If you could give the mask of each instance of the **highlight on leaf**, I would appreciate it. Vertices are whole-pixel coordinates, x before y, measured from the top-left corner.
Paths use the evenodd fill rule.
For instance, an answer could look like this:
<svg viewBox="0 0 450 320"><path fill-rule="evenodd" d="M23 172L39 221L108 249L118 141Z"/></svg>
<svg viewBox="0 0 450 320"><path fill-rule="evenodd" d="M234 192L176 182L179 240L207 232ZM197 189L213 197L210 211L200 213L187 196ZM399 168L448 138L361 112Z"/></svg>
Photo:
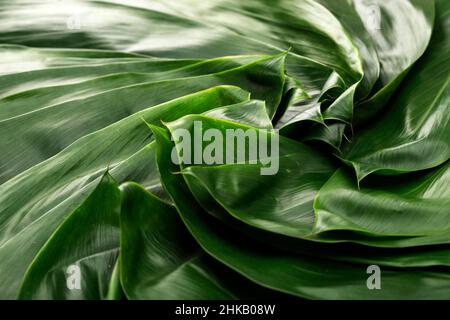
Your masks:
<svg viewBox="0 0 450 320"><path fill-rule="evenodd" d="M19 0L0 3L0 299L157 299L161 300L232 299L450 299L450 225L450 2L446 0L279 0L211 0L206 2L149 0L126 3L112 0L59 2Z"/></svg>

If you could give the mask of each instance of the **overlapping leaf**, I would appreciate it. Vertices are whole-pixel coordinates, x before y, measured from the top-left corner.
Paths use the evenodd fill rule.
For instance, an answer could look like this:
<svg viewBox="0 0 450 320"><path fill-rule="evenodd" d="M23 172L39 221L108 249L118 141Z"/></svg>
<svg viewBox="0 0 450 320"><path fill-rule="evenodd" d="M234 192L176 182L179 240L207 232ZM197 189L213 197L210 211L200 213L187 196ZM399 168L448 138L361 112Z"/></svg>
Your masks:
<svg viewBox="0 0 450 320"><path fill-rule="evenodd" d="M419 271L402 273L395 270L391 270L384 272L386 277L384 291L373 291L367 290L366 284L361 277L361 269L350 264L333 263L329 261L325 263L320 259L289 253L282 250L272 250L261 242L253 241L242 233L237 233L223 225L218 224L218 221L204 213L199 205L193 200L188 187L184 183L182 177L171 173L177 168L170 161L172 146L168 133L160 128L152 127L158 143L158 166L164 186L169 193L186 225L196 239L206 251L220 261L241 273L250 279L266 287L309 298L321 298L374 299L399 297L412 299L417 298L442 298L450 279L446 273Z"/></svg>
<svg viewBox="0 0 450 320"><path fill-rule="evenodd" d="M446 0L307 0L253 1L216 0L195 4L189 1L18 1L0 3L0 298L49 299L224 299L289 296L319 299L449 299L450 229L450 122L449 111L450 3ZM223 137L229 129L247 131L268 139L269 154L252 154L245 141L240 151L249 154L243 161L236 152L224 163L214 163L212 153L197 163L173 163L184 142L176 138L178 129L195 136L197 123ZM367 290L367 265L381 266L382 290ZM227 148L226 141L191 141L190 154L216 146ZM74 288L70 274L80 271L80 282ZM272 175L260 174L272 164Z"/></svg>
<svg viewBox="0 0 450 320"><path fill-rule="evenodd" d="M389 109L375 120L367 128L363 128L353 139L351 144L345 147L343 157L355 167L359 181L371 172L391 173L415 171L435 167L450 158L449 138L450 134L450 117L449 113L450 103L450 66L449 62L450 52L450 29L449 18L450 6L448 2L441 1L432 40L428 51L416 65L408 79L399 89L395 96L389 103Z"/></svg>

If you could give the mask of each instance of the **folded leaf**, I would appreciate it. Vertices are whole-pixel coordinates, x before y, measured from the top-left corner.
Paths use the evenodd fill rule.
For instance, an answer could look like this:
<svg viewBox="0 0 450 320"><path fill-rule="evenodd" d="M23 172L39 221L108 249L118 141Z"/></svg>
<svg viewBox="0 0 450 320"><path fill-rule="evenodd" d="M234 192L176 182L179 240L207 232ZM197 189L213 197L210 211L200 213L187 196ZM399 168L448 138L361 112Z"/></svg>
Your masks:
<svg viewBox="0 0 450 320"><path fill-rule="evenodd" d="M179 213L190 232L205 251L223 263L260 285L302 297L329 299L392 299L393 297L405 299L448 299L447 287L450 279L447 274L443 273L419 270L403 272L397 269L391 269L383 271L383 290L368 290L366 284L366 266L334 262L291 253L277 249L273 250L270 245L255 241L241 233L235 232L204 212L192 197L181 176L173 173L178 168L171 161L171 150L173 146L168 133L163 129L151 126L158 145L157 160L163 185L172 198Z"/></svg>
<svg viewBox="0 0 450 320"><path fill-rule="evenodd" d="M221 164L208 166L203 161L193 166L186 164L183 173L195 177L193 183L200 183L213 198L225 208L230 214L251 225L270 231L302 238L311 232L314 219L314 214L312 204L314 196L335 170L334 164L325 157L302 143L298 143L271 133L251 127L203 116L186 116L176 121L166 124L173 136L179 130L187 130L194 137L190 144L193 146L192 155L196 152L195 136L196 124L201 123L203 133L215 128L224 137L220 144L221 149L215 151L215 158L223 150L221 157L225 162ZM247 161L236 163L240 159L233 159L234 164L228 162L227 154L229 143L227 136L229 130L253 133L258 140L256 146L250 139L243 147L236 142L236 152L245 153ZM261 139L261 135L272 144L266 151L260 151L264 148ZM175 139L178 150L182 152L182 144L186 142ZM250 149L257 147L259 153L255 159ZM202 142L203 157L209 142ZM261 157L261 152L268 152L267 156ZM264 175L264 170L270 170L270 174ZM278 153L274 154L274 148L279 148ZM278 144L273 138L280 140ZM255 164L249 162L253 160Z"/></svg>
<svg viewBox="0 0 450 320"><path fill-rule="evenodd" d="M450 191L447 187L450 183L450 162L426 174L411 175L403 177L387 178L375 176L371 176L358 188L353 176L346 170L341 169L324 185L318 194L314 205L317 216L314 229L316 233L337 230L349 230L379 237L400 236L416 237L414 242L418 245L421 240L425 243L436 236L443 242L442 234L448 233L449 226ZM377 243L377 237L373 241Z"/></svg>
<svg viewBox="0 0 450 320"><path fill-rule="evenodd" d="M24 277L19 296L22 299L98 299L105 298L109 286L109 282L117 256L119 245L119 225L120 193L117 185L109 174L105 174L99 184L84 202L70 214L51 236L38 253L29 267Z"/></svg>
<svg viewBox="0 0 450 320"><path fill-rule="evenodd" d="M187 231L178 216L174 208L153 196L137 184L127 183L121 187L123 194L123 200L121 218L121 282L128 299L235 299L234 294L230 292L223 280L208 263L208 259Z"/></svg>
<svg viewBox="0 0 450 320"><path fill-rule="evenodd" d="M450 3L446 1L438 1L438 12L433 38L427 51L412 71L407 81L400 88L394 99L389 102L389 109L370 125L356 133L350 144L343 148L343 158L355 168L359 181L372 172L385 173L398 173L422 170L434 167L444 162L450 158L450 148L447 140L450 135L450 66L449 62L450 52Z"/></svg>
<svg viewBox="0 0 450 320"><path fill-rule="evenodd" d="M82 204L95 187L105 170L109 166L109 172L119 183L130 180L136 181L143 184L150 189L160 190L159 176L154 164L155 150L151 133L145 123L160 123L161 119L168 121L190 113L203 112L215 107L231 104L248 99L248 93L234 87L217 87L181 98L143 111L100 131L82 138L52 158L33 167L0 186L0 231L0 256L10 257L0 260L0 272L5 275L0 285L3 299L17 296L17 291L24 273L38 252L69 213Z"/></svg>

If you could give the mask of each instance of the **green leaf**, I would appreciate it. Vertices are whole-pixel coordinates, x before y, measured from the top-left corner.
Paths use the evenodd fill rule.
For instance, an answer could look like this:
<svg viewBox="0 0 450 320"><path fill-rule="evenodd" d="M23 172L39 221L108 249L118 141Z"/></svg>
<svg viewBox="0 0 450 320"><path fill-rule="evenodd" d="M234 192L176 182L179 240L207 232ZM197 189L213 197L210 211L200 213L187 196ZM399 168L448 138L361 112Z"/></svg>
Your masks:
<svg viewBox="0 0 450 320"><path fill-rule="evenodd" d="M394 98L389 103L390 107L370 125L357 132L351 142L343 150L343 158L356 169L358 181L371 173L376 172L383 174L388 174L415 171L432 168L444 162L450 158L450 149L448 145L448 138L450 134L450 66L449 62L450 52L450 26L449 21L450 3L446 1L440 1L433 38L427 51L412 71L407 82L402 85Z"/></svg>
<svg viewBox="0 0 450 320"><path fill-rule="evenodd" d="M355 6L356 1L340 0L326 1L328 0L318 0L318 2L324 6L334 14L345 29L349 34L352 42L356 46L361 57L362 65L364 73L358 88L358 98L364 98L369 94L379 76L380 70L380 64L375 46L369 32L365 29L364 22L368 17L363 17L359 16ZM364 5L364 3L360 3L360 5Z"/></svg>
<svg viewBox="0 0 450 320"><path fill-rule="evenodd" d="M226 154L228 143L226 136L227 130L239 130L252 133L258 138L257 145L250 145L251 140L236 152L246 152L246 159L245 163L232 164L227 162L221 165L215 165L207 166L203 161L193 166L187 165L182 173L195 177L193 183L200 183L205 190L233 216L251 225L270 231L297 237L304 237L311 232L314 219L314 214L312 204L314 196L335 170L334 165L324 156L303 144L251 127L203 116L186 116L174 122L164 124L169 128L172 135L178 130L187 130L195 138L195 122L202 124L202 133L214 128L219 129L224 138L222 159L228 159ZM279 145L271 145L264 159L261 155L261 134L271 143L276 144L274 138L279 139ZM249 149L257 147L260 153L255 159ZM178 148L185 142L174 139ZM264 168L271 171L268 175L263 175ZM204 141L202 151L206 148L209 143ZM279 148L278 154L274 154L274 148ZM263 160L270 160L268 164L263 164ZM256 160L255 165L248 162L252 160ZM195 148L195 139L190 144ZM191 155L195 153L193 148ZM201 194L196 197L201 198Z"/></svg>
<svg viewBox="0 0 450 320"><path fill-rule="evenodd" d="M110 280L107 294L106 299L111 300L122 300L124 296L123 290L120 281L120 267L119 263L120 259L120 255L116 261Z"/></svg>
<svg viewBox="0 0 450 320"><path fill-rule="evenodd" d="M0 299L284 299L297 298L328 299L449 299L449 231L450 123L449 109L450 5L449 0L276 0L213 0L194 4L191 0L171 2L161 0L124 2L113 0L63 2L19 0L0 4ZM380 266L381 290L370 290L370 267Z"/></svg>
<svg viewBox="0 0 450 320"><path fill-rule="evenodd" d="M127 63L116 63L97 66L81 66L66 68L52 68L4 76L0 78L0 84L4 82L4 88L9 94L0 100L0 119L4 120L49 107L62 107L58 105L77 100L78 106L88 98L101 94L111 90L149 82L193 77L216 73L236 68L263 58L262 56L241 56L200 61L190 60L170 60L164 59ZM66 85L61 80L72 81ZM13 87L13 83L19 83L18 88ZM100 97L105 98L105 94ZM81 74L84 78L80 79Z"/></svg>
<svg viewBox="0 0 450 320"><path fill-rule="evenodd" d="M121 283L128 299L234 299L235 297L226 287L221 278L217 276L200 249L185 228L173 207L153 196L137 184L127 183L121 187L123 194L123 200L121 218L121 254L120 258L121 272Z"/></svg>
<svg viewBox="0 0 450 320"><path fill-rule="evenodd" d="M283 67L284 55L268 58L240 67L216 74L197 77L146 83L129 86L101 93L85 99L70 101L27 113L1 122L0 135L13 130L18 134L16 140L4 139L0 141L0 148L4 151L0 155L0 182L3 182L30 167L51 157L76 140L141 110L173 99L218 85L227 84L236 84L249 90L254 98L265 100L269 115L273 115L281 97L281 92L283 84Z"/></svg>
<svg viewBox="0 0 450 320"><path fill-rule="evenodd" d="M119 244L119 224L120 194L117 184L109 174L105 174L99 184L82 204L66 217L62 224L57 228L37 254L28 268L21 286L19 298L24 299L100 299L106 296L111 276L118 252Z"/></svg>
<svg viewBox="0 0 450 320"><path fill-rule="evenodd" d="M450 279L447 274L416 269L403 272L397 269L390 269L383 271L383 290L368 290L366 283L366 266L335 262L292 253L277 249L273 249L270 245L255 241L243 234L235 231L204 212L192 197L187 186L180 175L172 173L178 169L171 161L171 150L173 146L168 132L161 128L151 126L158 145L157 156L158 167L161 175L162 183L174 202L179 213L190 232L205 251L223 263L237 271L251 280L263 286L302 297L328 299L389 299L401 297L403 299L448 299L446 288Z"/></svg>
<svg viewBox="0 0 450 320"><path fill-rule="evenodd" d="M235 87L217 87L186 96L164 104L141 111L109 127L82 138L52 158L39 164L24 172L0 186L0 231L0 256L7 256L11 258L0 260L0 272L5 276L0 284L1 297L15 297L23 275L37 253L64 219L66 215L82 204L95 187L106 168L110 168L109 172L119 183L130 180L136 181L143 184L150 189L160 189L159 177L154 164L155 150L151 133L145 123L158 123L162 120L170 121L186 114L208 111L212 108L235 103L248 99L249 94ZM20 248L21 255L14 254Z"/></svg>
<svg viewBox="0 0 450 320"><path fill-rule="evenodd" d="M92 2L77 2L73 7L50 3L34 3L34 8L40 12L40 19L26 19L24 12L20 10L20 2L2 5L4 31L0 38L0 42L45 47L84 47L102 49L110 49L144 53L149 55L174 58L191 57L199 58L259 52L260 53L275 54L274 50L287 50L290 46L295 53L301 55L337 70L351 83L362 75L361 63L356 50L339 21L324 7L311 0L299 1L280 1L276 3L269 1L253 1L243 4L232 1L213 1L207 4L193 6L189 1L178 1L175 6L164 1L157 1L153 3L125 4L112 1ZM68 29L69 19L74 16L75 7L82 17L80 28ZM110 30L117 30L118 27L114 20L98 19L98 15L118 17L121 21L120 36ZM28 22L18 27L12 22L13 18ZM52 31L56 34L52 38L44 34ZM82 28L83 22L90 24ZM26 35L22 33L24 27L27 31Z"/></svg>
<svg viewBox="0 0 450 320"><path fill-rule="evenodd" d="M441 243L450 241L442 237L448 232L449 224L450 191L447 187L450 183L450 162L429 172L411 176L383 178L376 176L371 176L358 188L353 176L343 169L337 171L319 192L314 205L317 216L315 227L316 233L338 230L349 230L364 234L379 237L373 239L373 243L383 242L386 237L412 237L409 241L416 245L430 243L437 237ZM397 240L394 246L398 246L401 240ZM340 239L344 239L341 235Z"/></svg>
<svg viewBox="0 0 450 320"><path fill-rule="evenodd" d="M442 5L444 1L438 0L436 4L439 10L435 10L435 0L426 1L416 0L408 0L390 1L376 0L368 2L363 0L354 0L354 5L362 20L368 24L375 22L378 14L380 18L379 28L368 25L366 27L374 42L380 64L380 76L372 97L355 107L355 119L357 123L370 122L371 118L381 111L384 106L390 107L389 99L395 94L401 82L407 75L416 61L423 55L429 44L433 29L436 25L435 20L435 11L442 13Z"/></svg>

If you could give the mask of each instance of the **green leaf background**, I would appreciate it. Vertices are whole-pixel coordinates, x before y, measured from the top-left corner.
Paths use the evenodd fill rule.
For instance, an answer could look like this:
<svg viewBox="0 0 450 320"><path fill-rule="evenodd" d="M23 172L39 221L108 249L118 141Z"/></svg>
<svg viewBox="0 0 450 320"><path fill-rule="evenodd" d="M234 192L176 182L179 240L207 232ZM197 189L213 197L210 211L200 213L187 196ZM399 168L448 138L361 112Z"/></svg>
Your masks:
<svg viewBox="0 0 450 320"><path fill-rule="evenodd" d="M127 1L31 1L20 0L0 2L0 230L0 298L7 299L332 299L450 299L450 2L446 0L295 0ZM171 150L181 147L173 133L180 128L192 133L194 121L223 133L228 129L247 129L279 139L279 171L274 175L261 175L262 159L219 165L172 163ZM381 267L381 290L369 290L366 283L370 264ZM77 266L81 273L80 289L67 287L68 267Z"/></svg>

